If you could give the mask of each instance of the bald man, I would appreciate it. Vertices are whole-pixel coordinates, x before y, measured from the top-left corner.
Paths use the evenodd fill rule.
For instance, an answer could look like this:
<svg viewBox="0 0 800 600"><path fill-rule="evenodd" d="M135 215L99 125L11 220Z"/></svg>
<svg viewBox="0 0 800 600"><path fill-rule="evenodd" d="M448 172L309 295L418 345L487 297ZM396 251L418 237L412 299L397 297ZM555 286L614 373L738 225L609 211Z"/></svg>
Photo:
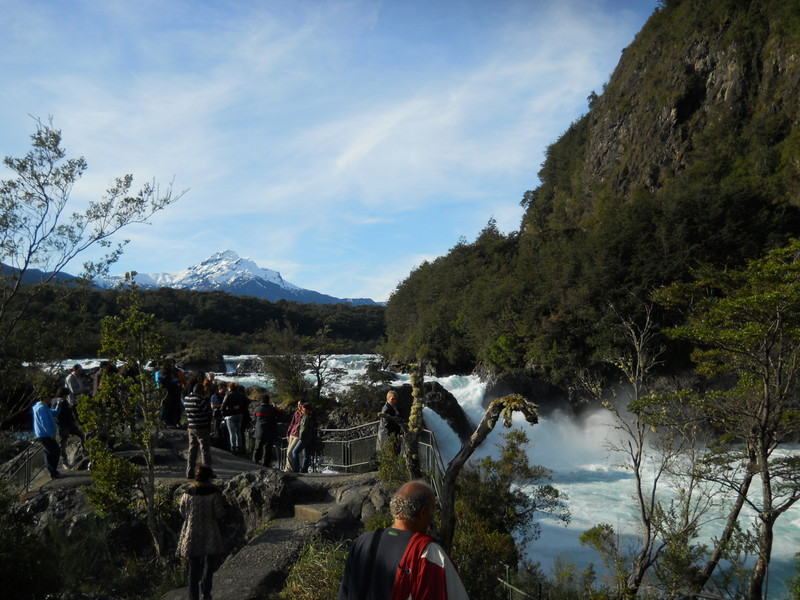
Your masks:
<svg viewBox="0 0 800 600"><path fill-rule="evenodd" d="M358 538L350 552L339 591L339 600L463 600L468 600L468 596L452 562L442 548L427 535L435 510L435 492L426 482L412 481L403 485L391 499L390 508L394 521L390 528L367 532Z"/></svg>

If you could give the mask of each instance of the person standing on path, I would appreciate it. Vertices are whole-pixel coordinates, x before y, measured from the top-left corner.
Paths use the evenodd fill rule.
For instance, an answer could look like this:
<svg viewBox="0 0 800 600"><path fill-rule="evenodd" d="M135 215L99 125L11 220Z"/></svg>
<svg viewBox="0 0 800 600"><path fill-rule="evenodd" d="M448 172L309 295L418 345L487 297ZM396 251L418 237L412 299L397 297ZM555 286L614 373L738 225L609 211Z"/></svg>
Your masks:
<svg viewBox="0 0 800 600"><path fill-rule="evenodd" d="M234 454L241 454L245 447L243 431L243 425L244 415L248 410L248 401L240 385L234 382L229 382L228 387L229 390L223 401L221 409L229 435L231 452Z"/></svg>
<svg viewBox="0 0 800 600"><path fill-rule="evenodd" d="M69 435L73 435L79 438L81 446L81 453L84 454L84 446L86 439L85 435L78 425L78 420L75 412L75 408L68 399L69 395L69 390L65 387L58 388L57 397L53 400L59 403L60 407L60 411L56 419L58 431L61 458L63 463L66 468L70 469L74 466L69 460L67 456L67 447Z"/></svg>
<svg viewBox="0 0 800 600"><path fill-rule="evenodd" d="M195 481L190 485L181 498L179 508L180 513L184 520L180 533L178 542L177 555L188 559L188 600L200 600L202 594L203 600L211 600L212 594L213 574L219 566L225 550L224 542L218 521L225 516L225 506L221 490L210 482L215 475L208 465L201 464L196 467L194 477Z"/></svg>
<svg viewBox="0 0 800 600"><path fill-rule="evenodd" d="M338 600L462 600L468 600L468 595L452 562L442 548L427 535L435 510L435 492L427 483L420 481L411 481L400 487L391 500L390 509L394 520L391 527L365 533L357 539L349 554L339 591Z"/></svg>
<svg viewBox="0 0 800 600"><path fill-rule="evenodd" d="M191 480L194 476L198 453L200 453L201 463L210 466L212 462L211 449L211 428L212 414L209 401L205 396L205 388L202 382L197 382L192 392L183 399L184 408L187 418L187 428L189 444L187 460L187 478Z"/></svg>
<svg viewBox="0 0 800 600"><path fill-rule="evenodd" d="M75 364L72 368L70 372L66 377L64 383L65 387L69 390L69 401L71 406L77 407L78 399L79 396L87 391L82 378L83 372L82 366L79 364Z"/></svg>
<svg viewBox="0 0 800 600"><path fill-rule="evenodd" d="M316 434L317 424L314 408L310 403L304 403L301 408L303 417L302 415L298 432L298 440L290 454L292 467L292 471L304 473L308 473L310 465L312 452L311 446ZM300 459L300 453L303 453L303 461L301 466Z"/></svg>
<svg viewBox="0 0 800 600"><path fill-rule="evenodd" d="M254 434L255 444L253 455L253 461L266 467L271 466L274 441L276 436L277 428L277 423L281 413L277 407L270 403L270 396L266 393L262 393L259 399L260 403L256 408L254 413L255 423L255 430Z"/></svg>
<svg viewBox="0 0 800 600"><path fill-rule="evenodd" d="M57 424L56 419L61 410L61 399L55 401L48 397L42 399L33 405L32 410L34 438L40 442L43 447L46 466L52 480L60 477L58 470L58 463L60 455L60 447L56 439L57 431Z"/></svg>
<svg viewBox="0 0 800 600"><path fill-rule="evenodd" d="M223 401L227 390L227 385L223 382L218 383L215 391L210 398L210 402L212 413L213 435L223 441L223 430L222 426L223 422L223 418L221 410Z"/></svg>
<svg viewBox="0 0 800 600"><path fill-rule="evenodd" d="M393 445L395 454L399 452L399 437L402 433L402 429L399 423L401 418L397 405L398 396L396 391L390 390L387 394L385 403L379 414L379 422L376 443L376 449L379 453L390 440Z"/></svg>
<svg viewBox="0 0 800 600"><path fill-rule="evenodd" d="M303 415L302 408L304 402L301 400L297 402L297 408L293 415L289 426L287 430L287 439L288 441L286 457L286 462L284 467L284 471L292 472L293 470L291 455L294 448L298 441L300 423Z"/></svg>

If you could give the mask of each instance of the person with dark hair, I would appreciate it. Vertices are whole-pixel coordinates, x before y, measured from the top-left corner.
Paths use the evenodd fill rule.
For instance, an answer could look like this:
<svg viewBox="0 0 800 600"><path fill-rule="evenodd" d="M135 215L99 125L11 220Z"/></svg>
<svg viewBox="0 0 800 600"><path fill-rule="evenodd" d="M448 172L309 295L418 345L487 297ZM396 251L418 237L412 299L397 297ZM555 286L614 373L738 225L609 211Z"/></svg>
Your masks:
<svg viewBox="0 0 800 600"><path fill-rule="evenodd" d="M117 368L111 361L101 361L99 368L95 372L93 376L93 381L92 396L97 396L102 386L103 377L107 374L112 373L117 373Z"/></svg>
<svg viewBox="0 0 800 600"><path fill-rule="evenodd" d="M210 482L215 474L208 465L200 464L195 468L194 477L195 481L187 488L180 501L179 510L184 520L180 533L178 542L177 555L189 559L188 576L188 599L199 600L201 593L204 600L211 600L213 574L221 563L221 558L225 551L225 546L218 521L225 516L225 506L221 490Z"/></svg>
<svg viewBox="0 0 800 600"><path fill-rule="evenodd" d="M166 427L177 428L179 427L182 412L181 403L181 394L183 387L183 380L177 369L171 363L165 363L156 374L157 387L162 390L161 411L161 420Z"/></svg>
<svg viewBox="0 0 800 600"><path fill-rule="evenodd" d="M67 456L67 445L69 436L73 435L79 438L82 451L86 440L85 435L79 427L75 409L68 400L70 393L66 387L58 387L55 400L60 403L61 407L57 417L57 423L60 449L60 453L64 466L70 469L74 466L69 460Z"/></svg>
<svg viewBox="0 0 800 600"><path fill-rule="evenodd" d="M442 548L427 533L435 512L435 492L427 483L420 481L410 481L399 488L391 500L390 505L393 521L391 527L365 533L357 539L350 551L338 595L339 600L381 600L392 598L422 600L468 600L468 596L454 565Z"/></svg>
<svg viewBox="0 0 800 600"><path fill-rule="evenodd" d="M61 410L62 404L60 399L55 400L48 397L44 397L32 406L32 421L35 440L39 441L43 447L46 466L52 480L60 477L58 470L58 464L60 453L60 448L56 439L57 429L56 419Z"/></svg>
<svg viewBox="0 0 800 600"><path fill-rule="evenodd" d="M293 449L290 455L291 459L292 471L295 472L308 473L311 459L311 446L316 432L317 424L314 408L310 403L305 403L301 406L302 416L300 423L298 433L298 440ZM300 465L300 453L304 454L302 465Z"/></svg>
<svg viewBox="0 0 800 600"><path fill-rule="evenodd" d="M227 440L226 436L223 436L223 432L222 423L223 425L222 406L227 389L227 385L223 382L219 382L214 393L210 396L210 403L212 412L213 434L221 442ZM227 448L227 443L222 445Z"/></svg>
<svg viewBox="0 0 800 600"><path fill-rule="evenodd" d="M301 400L297 402L297 408L293 415L287 430L287 445L286 462L284 467L284 471L293 471L291 456L293 450L298 441L298 437L300 424L303 415L302 408L304 402Z"/></svg>
<svg viewBox="0 0 800 600"><path fill-rule="evenodd" d="M72 368L70 372L66 377L64 383L65 387L69 390L69 401L72 406L76 408L78 401L78 397L87 391L83 380L83 367L79 364L75 364Z"/></svg>
<svg viewBox="0 0 800 600"><path fill-rule="evenodd" d="M187 419L187 429L189 444L187 459L187 478L191 479L194 475L199 450L202 464L210 466L212 462L210 432L212 416L209 400L205 396L205 389L202 382L198 381L189 395L184 398L183 403Z"/></svg>
<svg viewBox="0 0 800 600"><path fill-rule="evenodd" d="M260 403L256 408L254 413L255 423L255 430L254 435L255 443L253 455L253 461L267 467L271 466L274 441L276 436L277 428L277 423L280 416L280 411L277 407L270 403L270 397L268 393L264 393L259 396Z"/></svg>
<svg viewBox="0 0 800 600"><path fill-rule="evenodd" d="M229 435L231 452L234 454L241 454L245 447L244 442L243 427L244 415L248 410L248 400L243 391L240 385L234 382L229 382L228 387L229 391L225 396L221 409Z"/></svg>

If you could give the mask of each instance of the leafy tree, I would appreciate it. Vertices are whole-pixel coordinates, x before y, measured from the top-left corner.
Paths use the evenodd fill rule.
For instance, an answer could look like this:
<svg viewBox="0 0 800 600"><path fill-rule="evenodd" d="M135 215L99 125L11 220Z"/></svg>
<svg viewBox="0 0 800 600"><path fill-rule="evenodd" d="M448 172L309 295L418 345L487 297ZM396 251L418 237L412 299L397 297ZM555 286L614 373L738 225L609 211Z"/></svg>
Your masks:
<svg viewBox="0 0 800 600"><path fill-rule="evenodd" d="M87 497L101 513L113 513L143 506L146 520L157 555L163 557L165 550L163 537L164 528L159 509L161 503L155 479L155 453L161 424L160 419L161 393L147 367L163 355L164 342L154 316L144 312L136 288L132 287L121 296L122 308L119 315L107 317L102 322L102 355L122 365L117 374L104 374L99 393L93 397L82 396L78 410L87 432L95 437L88 445L92 468L90 472L95 485L87 489ZM145 467L144 472L134 463L113 453L111 447L121 443L139 451Z"/></svg>
<svg viewBox="0 0 800 600"><path fill-rule="evenodd" d="M621 394L609 399L599 380L583 374L578 377L585 389L611 412L615 419L615 435L608 438L608 448L624 458L623 465L632 472L637 511L638 546L627 551L618 544L618 534L610 524L600 524L585 532L580 541L598 551L613 577L613 584L620 596L633 597L638 594L648 572L654 572L663 591L674 594L689 589L701 592L725 558L726 565L735 565L747 548L738 526L738 519L751 477L744 478L739 494L730 507L723 508L722 491L709 475L720 467L724 473L729 465L717 464L708 447L710 432L695 393L681 388L680 382L654 376L664 350L653 317L653 307L645 304L640 321L624 316L612 305L611 310L617 318L615 349L607 351L603 358L622 375ZM710 547L697 541L702 523L720 511L727 511L728 517L722 531ZM732 566L716 578L721 584L733 570ZM664 488L671 490L669 502L663 499Z"/></svg>
<svg viewBox="0 0 800 600"><path fill-rule="evenodd" d="M692 355L699 373L709 377L733 377L734 385L703 394L703 409L718 433L714 460L735 468L717 471L717 482L727 487L754 510L758 520L758 555L750 576L747 597L753 600L761 598L771 555L774 529L778 519L800 500L800 458L786 455L779 451L780 445L795 441L800 433L800 409L798 397L798 379L800 369L800 241L794 240L789 245L771 252L761 259L751 261L741 270L720 270L705 266L696 270L694 282L674 285L658 292L656 299L684 311L686 324L671 330L671 335L698 344ZM759 493L754 497L743 484L756 476Z"/></svg>
<svg viewBox="0 0 800 600"><path fill-rule="evenodd" d="M668 546L659 529L658 515L663 509L657 495L662 478L669 470L679 453L682 443L661 445L659 453L649 452L656 431L641 413L647 405L653 392L652 379L653 370L659 365L659 355L664 350L655 345L656 333L651 316L652 310L647 306L645 320L640 324L621 317L618 330L624 341L622 352L607 357L606 361L614 365L621 372L627 402L611 400L602 402L602 394L598 388L594 394L615 417L615 428L620 435L620 442L608 441L610 448L624 456L625 466L631 470L634 479L640 546L628 564L622 557L620 550L614 543L615 535L608 525L600 525L585 533L582 542L593 546L600 551L606 563L612 570L624 597L635 597L638 593L645 576ZM628 570L623 579L621 572L626 566ZM653 481L646 481L645 472Z"/></svg>
<svg viewBox="0 0 800 600"><path fill-rule="evenodd" d="M293 327L282 328L277 322L273 321L265 328L264 333L269 340L270 345L279 349L276 353L261 357L265 368L272 379L277 392L284 400L287 405L294 403L300 400L307 401L312 400L312 385L305 376L307 365L306 357L302 350L302 340Z"/></svg>
<svg viewBox="0 0 800 600"><path fill-rule="evenodd" d="M538 423L538 413L536 405L520 395L514 394L493 400L486 409L482 418L475 430L447 466L442 482L442 490L440 495L442 528L441 533L442 546L449 551L452 547L457 523L456 514L457 483L460 474L469 459L494 428L498 420L502 417L504 427L511 428L513 411L521 412L528 423L532 425Z"/></svg>
<svg viewBox="0 0 800 600"><path fill-rule="evenodd" d="M13 178L0 181L0 336L4 341L0 354L0 366L3 370L1 381L15 385L14 373L21 361L36 359L35 350L37 317L42 314L37 308L48 308L75 293L76 286L50 286L58 281L60 272L93 245L110 249L100 260L85 262L82 276L85 280L106 272L120 255L126 242L120 242L112 249L111 237L130 224L146 222L153 214L179 199L183 194L173 194L171 184L163 194L156 183L147 183L138 191L133 191L133 176L127 175L117 178L100 201L91 201L83 211L69 212L69 201L72 190L88 167L84 158L67 158L60 131L54 128L51 121L43 122L37 119L35 132L31 135L32 149L22 158L5 157L4 164L13 174ZM54 295L46 305L36 304L38 297L48 293ZM24 335L12 335L22 329L26 330ZM43 330L53 328L50 322Z"/></svg>
<svg viewBox="0 0 800 600"><path fill-rule="evenodd" d="M505 565L517 565L528 543L539 536L539 526L536 520L539 515L548 514L567 523L569 519L569 513L565 505L567 498L549 484L550 470L530 464L525 450L528 438L522 430L515 429L503 435L498 459L487 457L465 467L459 479L456 506L457 527L453 547L453 556L460 569L465 585L471 597L501 600L508 597L508 592L498 582L498 578L505 578ZM491 562L485 559L491 555Z"/></svg>

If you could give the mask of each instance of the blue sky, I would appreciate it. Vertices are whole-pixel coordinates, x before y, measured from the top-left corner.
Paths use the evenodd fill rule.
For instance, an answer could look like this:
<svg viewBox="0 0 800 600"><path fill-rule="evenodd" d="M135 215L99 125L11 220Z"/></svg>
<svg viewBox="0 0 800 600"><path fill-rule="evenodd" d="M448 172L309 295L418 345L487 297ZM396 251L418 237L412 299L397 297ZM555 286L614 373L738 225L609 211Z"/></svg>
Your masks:
<svg viewBox="0 0 800 600"><path fill-rule="evenodd" d="M187 192L180 201L154 217L150 225L130 226L121 237L131 240L113 272L170 272L184 269L221 250L231 249L299 286L340 297L368 297L384 301L416 265L444 254L463 237L471 241L492 217L502 231L518 230L523 192L535 188L545 149L587 108L587 96L603 86L627 46L656 7L656 0L288 0L234 1L0 0L0 59L5 85L0 88L0 154L19 157L28 151L35 118L52 116L70 156L85 156L90 168L73 191L74 208L101 196L113 178L130 172L138 185L153 180Z"/></svg>

